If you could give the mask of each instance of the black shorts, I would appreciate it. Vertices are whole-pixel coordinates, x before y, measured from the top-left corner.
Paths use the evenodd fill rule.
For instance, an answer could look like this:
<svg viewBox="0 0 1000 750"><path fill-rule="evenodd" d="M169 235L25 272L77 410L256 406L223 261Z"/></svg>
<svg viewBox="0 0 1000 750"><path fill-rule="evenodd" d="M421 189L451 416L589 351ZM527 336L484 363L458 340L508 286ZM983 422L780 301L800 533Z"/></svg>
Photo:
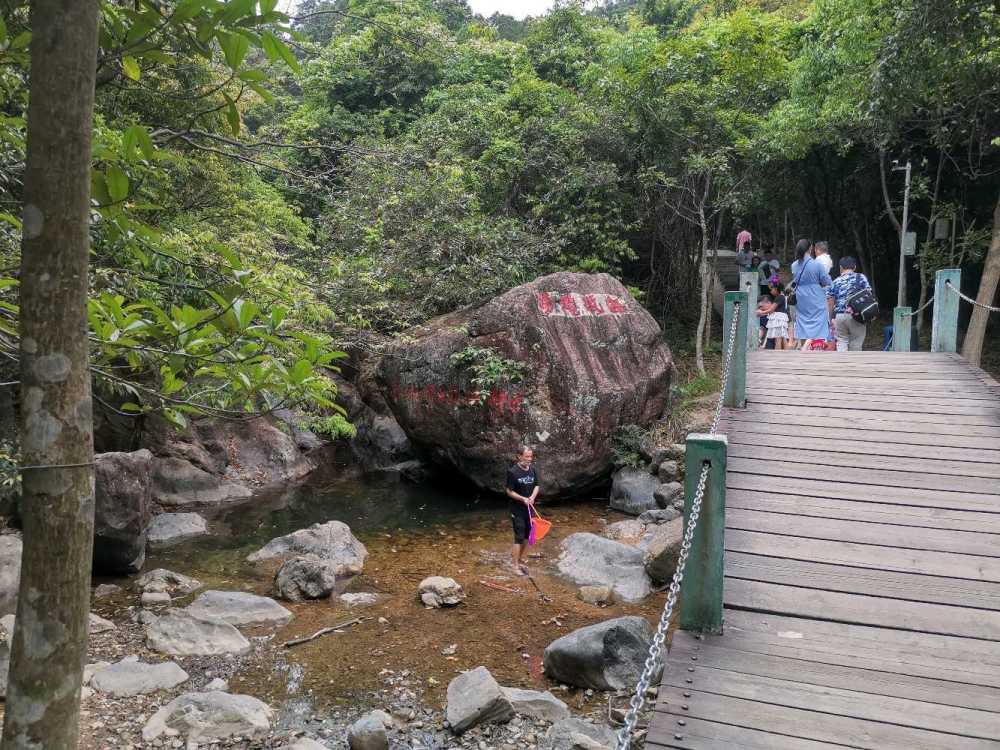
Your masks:
<svg viewBox="0 0 1000 750"><path fill-rule="evenodd" d="M530 514L526 505L519 503L510 502L509 506L510 514L512 521L514 540L515 544L521 544L527 541L530 531Z"/></svg>

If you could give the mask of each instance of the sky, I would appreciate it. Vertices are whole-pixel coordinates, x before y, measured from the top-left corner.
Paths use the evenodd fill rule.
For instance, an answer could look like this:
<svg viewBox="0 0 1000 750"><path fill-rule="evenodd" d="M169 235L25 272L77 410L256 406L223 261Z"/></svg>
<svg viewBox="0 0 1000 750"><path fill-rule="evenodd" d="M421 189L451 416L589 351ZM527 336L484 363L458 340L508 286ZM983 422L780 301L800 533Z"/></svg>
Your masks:
<svg viewBox="0 0 1000 750"><path fill-rule="evenodd" d="M546 12L553 5L553 0L469 0L469 4L473 11L487 17L497 12L509 15L521 19L529 15L538 16Z"/></svg>

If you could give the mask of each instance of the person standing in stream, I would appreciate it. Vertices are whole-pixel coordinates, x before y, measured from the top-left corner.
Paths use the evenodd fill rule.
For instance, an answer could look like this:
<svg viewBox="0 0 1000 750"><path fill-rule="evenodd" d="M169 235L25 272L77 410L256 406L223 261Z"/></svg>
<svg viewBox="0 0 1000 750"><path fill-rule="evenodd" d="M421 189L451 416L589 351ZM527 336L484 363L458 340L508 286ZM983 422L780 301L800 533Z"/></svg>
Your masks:
<svg viewBox="0 0 1000 750"><path fill-rule="evenodd" d="M523 561L531 526L530 513L539 492L538 475L533 466L534 457L533 450L528 446L522 446L516 461L507 471L506 486L506 493L509 499L509 509L513 525L514 541L512 553L512 568L514 573L521 576L528 575L529 571Z"/></svg>

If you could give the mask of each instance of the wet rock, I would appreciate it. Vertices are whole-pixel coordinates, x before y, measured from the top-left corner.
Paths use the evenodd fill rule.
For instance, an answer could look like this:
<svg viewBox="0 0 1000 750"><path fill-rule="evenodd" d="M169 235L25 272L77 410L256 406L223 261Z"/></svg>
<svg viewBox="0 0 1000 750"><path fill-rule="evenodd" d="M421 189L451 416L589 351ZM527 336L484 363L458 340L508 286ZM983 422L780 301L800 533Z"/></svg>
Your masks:
<svg viewBox="0 0 1000 750"><path fill-rule="evenodd" d="M16 610L19 585L21 560L23 546L21 538L14 534L2 534L0 538L0 615L13 614Z"/></svg>
<svg viewBox="0 0 1000 750"><path fill-rule="evenodd" d="M367 471L382 470L398 471L398 467L416 459L411 442L395 418L380 392L374 376L374 366L377 360L366 360L361 363L357 378L357 384L349 382L338 376L331 378L337 383L337 402L343 406L349 419L356 429L356 434L349 442L352 452L360 465Z"/></svg>
<svg viewBox="0 0 1000 750"><path fill-rule="evenodd" d="M138 661L138 657L133 656L99 670L92 677L90 684L97 690L119 697L124 697L170 689L188 680L189 676L180 666L171 661L151 664Z"/></svg>
<svg viewBox="0 0 1000 750"><path fill-rule="evenodd" d="M331 521L323 524L316 523L309 527L272 540L262 548L246 558L249 562L253 562L287 556L312 554L335 563L335 575L340 576L349 576L361 573L368 554L367 550L361 542L356 539L347 525L339 521Z"/></svg>
<svg viewBox="0 0 1000 750"><path fill-rule="evenodd" d="M614 540L633 539L640 539L645 530L645 524L635 519L629 519L610 524L604 528L603 534L606 538Z"/></svg>
<svg viewBox="0 0 1000 750"><path fill-rule="evenodd" d="M198 617L184 610L169 610L146 627L147 645L151 650L175 656L198 656L228 654L232 653L241 654L250 650L250 643L234 626L224 621L213 618Z"/></svg>
<svg viewBox="0 0 1000 750"><path fill-rule="evenodd" d="M656 502L660 508L666 508L674 506L679 497L683 502L684 492L683 486L678 482L668 482L670 483L660 484L654 489L654 495Z"/></svg>
<svg viewBox="0 0 1000 750"><path fill-rule="evenodd" d="M238 482L226 481L183 458L168 457L156 460L152 477L153 497L158 504L170 508L199 507L211 507L248 500L253 494L250 488Z"/></svg>
<svg viewBox="0 0 1000 750"><path fill-rule="evenodd" d="M348 732L348 742L350 750L388 750L389 746L387 731L392 725L392 718L383 711L377 710L365 715L352 724Z"/></svg>
<svg viewBox="0 0 1000 750"><path fill-rule="evenodd" d="M344 593L339 596L340 601L350 608L369 606L376 604L380 598L377 594L364 592L358 593Z"/></svg>
<svg viewBox="0 0 1000 750"><path fill-rule="evenodd" d="M180 595L191 593L202 586L201 582L193 578L162 568L158 568L143 574L134 581L137 587L144 592L168 592Z"/></svg>
<svg viewBox="0 0 1000 750"><path fill-rule="evenodd" d="M645 470L626 467L618 470L613 476L610 500L610 507L625 513L636 515L657 506L654 494L658 481Z"/></svg>
<svg viewBox="0 0 1000 750"><path fill-rule="evenodd" d="M516 714L552 722L570 717L570 712L568 706L548 691L539 691L505 687L501 689Z"/></svg>
<svg viewBox="0 0 1000 750"><path fill-rule="evenodd" d="M601 585L610 587L615 596L626 602L640 601L652 592L652 584L645 570L643 552L637 548L588 533L574 533L562 542L562 552L557 562L558 571L578 585Z"/></svg>
<svg viewBox="0 0 1000 750"><path fill-rule="evenodd" d="M298 602L311 599L328 598L334 590L336 582L336 563L331 560L325 560L311 554L296 557L285 561L277 572L274 581L275 592L278 597L289 601Z"/></svg>
<svg viewBox="0 0 1000 750"><path fill-rule="evenodd" d="M150 545L154 547L163 547L203 535L207 534L207 527L205 519L199 514L191 512L184 512L180 513L164 513L153 517L148 530L148 540Z"/></svg>
<svg viewBox="0 0 1000 750"><path fill-rule="evenodd" d="M140 598L140 602L143 607L148 607L162 605L168 605L171 601L171 597L169 593L165 592L151 591L153 592L143 592Z"/></svg>
<svg viewBox="0 0 1000 750"><path fill-rule="evenodd" d="M617 618L578 629L552 642L545 650L543 656L544 671L549 678L574 686L599 690L613 690L633 688L641 674L654 633L653 629L643 617L630 616Z"/></svg>
<svg viewBox="0 0 1000 750"><path fill-rule="evenodd" d="M668 459L661 462L658 466L656 474L661 483L668 483L678 481L681 475L681 470L677 461Z"/></svg>
<svg viewBox="0 0 1000 750"><path fill-rule="evenodd" d="M646 524L659 524L668 522L681 516L681 512L671 506L667 508L659 508L646 511L639 516L638 520Z"/></svg>
<svg viewBox="0 0 1000 750"><path fill-rule="evenodd" d="M514 714L512 705L497 682L485 667L480 666L459 675L450 682L447 691L447 701L446 716L452 732L459 735L479 724L508 721Z"/></svg>
<svg viewBox="0 0 1000 750"><path fill-rule="evenodd" d="M109 631L116 629L116 625L111 621L103 618L94 613L90 613L88 624L90 634L96 634Z"/></svg>
<svg viewBox="0 0 1000 750"><path fill-rule="evenodd" d="M103 453L95 456L95 506L93 568L95 572L114 574L139 572L145 559L147 529L151 518L151 475L153 456L147 449L137 451Z"/></svg>
<svg viewBox="0 0 1000 750"><path fill-rule="evenodd" d="M419 595L422 602L428 607L437 608L444 606L455 606L466 598L464 591L461 586L454 579L440 576L430 576L419 583Z"/></svg>
<svg viewBox="0 0 1000 750"><path fill-rule="evenodd" d="M681 547L684 531L684 522L682 518L677 518L666 523L653 527L649 540L644 540L643 546L646 552L646 571L654 581L663 582L671 580L676 566Z"/></svg>
<svg viewBox="0 0 1000 750"><path fill-rule="evenodd" d="M416 446L488 490L502 492L507 464L526 435L538 444L539 469L547 496L569 496L589 488L606 477L612 466L612 436L622 424L647 425L662 414L668 399L671 357L658 325L617 280L605 274L556 273L515 288L482 305L463 309L409 330L394 343L378 363L377 379L396 419ZM493 387L485 400L480 398L469 367L455 362L451 356L472 347L488 351L496 357L521 364L520 380Z"/></svg>
<svg viewBox="0 0 1000 750"><path fill-rule="evenodd" d="M270 730L273 711L262 701L247 695L235 695L219 691L198 693L184 693L155 713L146 724L142 732L143 741L150 742L164 735L178 734L190 740L204 741L223 740L233 737L252 737L264 735Z"/></svg>
<svg viewBox="0 0 1000 750"><path fill-rule="evenodd" d="M609 750L615 746L615 737L613 732L605 726L599 726L579 718L568 718L557 722L549 729L545 737L545 750L599 750L604 749Z"/></svg>
<svg viewBox="0 0 1000 750"><path fill-rule="evenodd" d="M273 599L244 592L210 590L200 594L185 610L196 617L218 619L235 626L245 626L271 624L283 624L292 618L292 613L280 605Z"/></svg>
<svg viewBox="0 0 1000 750"><path fill-rule="evenodd" d="M122 587L114 584L100 584L93 589L92 596L93 599L105 599L114 597L123 592Z"/></svg>
<svg viewBox="0 0 1000 750"><path fill-rule="evenodd" d="M610 586L592 586L581 586L578 591L578 598L586 603L597 605L604 605L611 601L613 594Z"/></svg>

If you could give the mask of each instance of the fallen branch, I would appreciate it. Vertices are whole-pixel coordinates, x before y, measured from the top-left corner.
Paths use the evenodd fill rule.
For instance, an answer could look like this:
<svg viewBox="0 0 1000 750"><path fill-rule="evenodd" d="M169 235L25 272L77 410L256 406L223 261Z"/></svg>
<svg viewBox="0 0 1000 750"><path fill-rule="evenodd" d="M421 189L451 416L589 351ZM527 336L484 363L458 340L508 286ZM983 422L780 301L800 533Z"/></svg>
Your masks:
<svg viewBox="0 0 1000 750"><path fill-rule="evenodd" d="M309 642L329 633L337 631L349 626L362 622L362 617L351 619L335 625L321 629L313 634L309 636L290 640L282 644L284 648L287 648Z"/></svg>
<svg viewBox="0 0 1000 750"><path fill-rule="evenodd" d="M480 579L479 583L487 587L498 590L504 591L509 593L518 594L524 593L521 590L509 588L499 584L487 581L481 580Z"/></svg>

